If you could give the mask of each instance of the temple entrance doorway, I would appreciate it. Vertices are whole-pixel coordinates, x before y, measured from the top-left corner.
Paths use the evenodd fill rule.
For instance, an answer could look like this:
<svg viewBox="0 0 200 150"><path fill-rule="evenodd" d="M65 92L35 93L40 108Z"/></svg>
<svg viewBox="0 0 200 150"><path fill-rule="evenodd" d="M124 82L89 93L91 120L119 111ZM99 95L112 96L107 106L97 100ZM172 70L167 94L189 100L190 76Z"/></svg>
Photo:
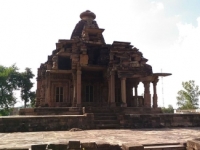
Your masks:
<svg viewBox="0 0 200 150"><path fill-rule="evenodd" d="M94 92L93 94L94 89L93 91L93 86L91 85L87 85L85 89L86 102L93 102L94 96Z"/></svg>
<svg viewBox="0 0 200 150"><path fill-rule="evenodd" d="M82 70L82 83L81 87L82 91L81 97L82 101L82 106L99 106L108 105L108 81L104 79L104 71Z"/></svg>

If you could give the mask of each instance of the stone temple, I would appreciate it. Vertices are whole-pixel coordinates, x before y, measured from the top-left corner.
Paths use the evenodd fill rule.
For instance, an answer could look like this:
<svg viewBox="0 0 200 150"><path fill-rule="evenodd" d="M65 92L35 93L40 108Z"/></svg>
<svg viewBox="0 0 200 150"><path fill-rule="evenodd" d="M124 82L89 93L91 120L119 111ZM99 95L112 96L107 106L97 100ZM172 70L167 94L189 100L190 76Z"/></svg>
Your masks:
<svg viewBox="0 0 200 150"><path fill-rule="evenodd" d="M69 40L61 39L56 44L56 48L48 58L46 62L41 64L40 68L38 69L37 86L37 96L36 107L85 107L89 106L96 107L106 106L111 107L131 107L158 108L157 99L156 86L160 76L165 76L172 75L169 73L153 73L152 68L149 64L147 64L148 59L146 59L140 51L129 42L125 42L115 41L111 44L106 44L102 32L103 34L104 29L100 28L95 20L96 16L93 12L88 10L80 14L81 19L76 25ZM138 96L137 87L141 81L144 85L144 96ZM153 96L150 92L150 86L153 85Z"/></svg>
<svg viewBox="0 0 200 150"><path fill-rule="evenodd" d="M172 114L162 113L161 109L157 107L157 99L156 86L159 76L168 76L172 74L168 73L153 73L151 66L147 64L147 60L139 50L128 42L123 42L115 41L111 44L106 44L102 34L104 30L98 27L95 14L88 10L80 14L81 19L75 27L69 40L59 40L56 44L56 48L48 58L46 62L42 64L38 70L37 85L37 93L36 108L30 108L20 109L20 116L0 117L0 149L27 150L84 150L134 150L200 150L199 129L200 131L200 114ZM141 81L144 85L144 95L139 97L137 87ZM153 86L153 94L150 93L150 86ZM113 129L111 130L90 130L92 129ZM191 127L181 129L180 127ZM73 133L70 131L81 131ZM16 132L26 132L24 133L14 133Z"/></svg>

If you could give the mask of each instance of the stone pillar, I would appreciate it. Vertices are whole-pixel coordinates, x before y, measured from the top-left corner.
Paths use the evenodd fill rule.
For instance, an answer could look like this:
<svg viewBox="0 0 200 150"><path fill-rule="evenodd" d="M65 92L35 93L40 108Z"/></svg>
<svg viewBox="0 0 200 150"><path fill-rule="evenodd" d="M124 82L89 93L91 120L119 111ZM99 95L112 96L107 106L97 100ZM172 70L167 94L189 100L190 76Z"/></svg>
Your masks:
<svg viewBox="0 0 200 150"><path fill-rule="evenodd" d="M111 73L110 82L111 86L110 84L110 105L112 106L116 106L115 101L115 73L113 70Z"/></svg>
<svg viewBox="0 0 200 150"><path fill-rule="evenodd" d="M145 81L143 82L144 86L144 107L151 107L151 100L150 87L150 82L149 81Z"/></svg>
<svg viewBox="0 0 200 150"><path fill-rule="evenodd" d="M121 98L124 106L127 106L126 101L126 78L121 78Z"/></svg>
<svg viewBox="0 0 200 150"><path fill-rule="evenodd" d="M158 78L156 79L152 82L153 84L153 108L157 108L158 107L157 100L158 99L157 94L157 88L156 90L157 83L159 79Z"/></svg>
<svg viewBox="0 0 200 150"><path fill-rule="evenodd" d="M78 107L81 106L81 70L77 70L77 105Z"/></svg>
<svg viewBox="0 0 200 150"><path fill-rule="evenodd" d="M110 103L111 99L111 80L109 76L108 81L108 103Z"/></svg>
<svg viewBox="0 0 200 150"><path fill-rule="evenodd" d="M134 94L135 98L134 100L135 100L134 104L136 108L137 107L139 106L138 101L138 89L137 91L138 87L139 82L138 82L134 84L135 96Z"/></svg>
<svg viewBox="0 0 200 150"><path fill-rule="evenodd" d="M135 87L134 85L135 92L135 96L137 99L138 94L137 87L138 89L138 85L136 85Z"/></svg>
<svg viewBox="0 0 200 150"><path fill-rule="evenodd" d="M110 62L112 62L114 57L113 53L110 53Z"/></svg>
<svg viewBox="0 0 200 150"><path fill-rule="evenodd" d="M132 81L128 79L128 81L126 78L126 98L127 108L129 106L130 107L134 106L133 101L134 103L133 98L133 86L130 81Z"/></svg>
<svg viewBox="0 0 200 150"><path fill-rule="evenodd" d="M74 69L72 73L73 79L73 95L72 106L76 106L77 100L76 102L76 98L77 92L76 94L77 86L77 77L76 72Z"/></svg>

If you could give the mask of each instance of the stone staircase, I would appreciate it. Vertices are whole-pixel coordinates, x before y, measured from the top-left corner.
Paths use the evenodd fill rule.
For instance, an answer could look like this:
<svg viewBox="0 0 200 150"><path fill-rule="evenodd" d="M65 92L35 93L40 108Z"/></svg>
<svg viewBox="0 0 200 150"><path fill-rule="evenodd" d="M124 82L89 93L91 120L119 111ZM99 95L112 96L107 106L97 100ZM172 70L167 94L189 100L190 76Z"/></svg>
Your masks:
<svg viewBox="0 0 200 150"><path fill-rule="evenodd" d="M107 112L105 113L94 113L94 122L95 124L97 129L114 129L119 128L120 124L119 126L119 121L117 119L117 115L111 112Z"/></svg>
<svg viewBox="0 0 200 150"><path fill-rule="evenodd" d="M119 122L117 118L117 114L115 113L109 108L108 107L104 108L93 107L90 111L94 114L94 123L97 129L115 129L120 127L120 126Z"/></svg>

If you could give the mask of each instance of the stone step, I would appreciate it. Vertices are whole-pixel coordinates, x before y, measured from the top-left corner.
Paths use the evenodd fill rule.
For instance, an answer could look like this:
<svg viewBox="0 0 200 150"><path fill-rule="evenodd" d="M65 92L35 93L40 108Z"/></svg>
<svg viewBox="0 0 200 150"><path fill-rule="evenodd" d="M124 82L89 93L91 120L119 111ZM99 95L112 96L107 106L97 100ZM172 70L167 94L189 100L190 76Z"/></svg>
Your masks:
<svg viewBox="0 0 200 150"><path fill-rule="evenodd" d="M94 120L94 123L97 124L119 124L118 120Z"/></svg>
<svg viewBox="0 0 200 150"><path fill-rule="evenodd" d="M108 111L106 110L110 111L112 110L108 107L85 107L85 111L99 111L97 110L102 111Z"/></svg>
<svg viewBox="0 0 200 150"><path fill-rule="evenodd" d="M94 119L97 120L117 120L117 116L95 116Z"/></svg>
<svg viewBox="0 0 200 150"><path fill-rule="evenodd" d="M118 129L119 127L119 125L117 124L97 124L96 127L98 129Z"/></svg>
<svg viewBox="0 0 200 150"><path fill-rule="evenodd" d="M108 110L95 110L91 111L86 111L86 113L114 113L112 111Z"/></svg>
<svg viewBox="0 0 200 150"><path fill-rule="evenodd" d="M116 114L112 113L94 113L94 116L116 116Z"/></svg>

